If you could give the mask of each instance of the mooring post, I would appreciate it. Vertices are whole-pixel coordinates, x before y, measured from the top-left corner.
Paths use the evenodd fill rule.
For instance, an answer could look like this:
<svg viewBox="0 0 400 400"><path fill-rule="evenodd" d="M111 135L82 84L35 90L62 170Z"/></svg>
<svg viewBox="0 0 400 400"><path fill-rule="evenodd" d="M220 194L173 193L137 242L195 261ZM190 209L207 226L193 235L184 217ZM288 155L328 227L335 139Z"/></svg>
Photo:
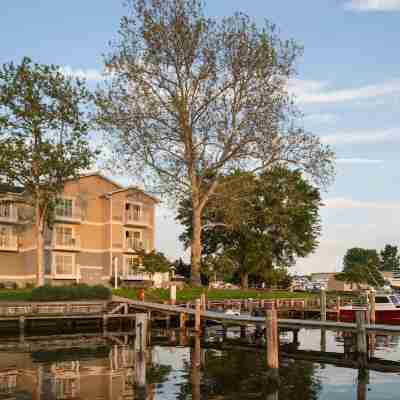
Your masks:
<svg viewBox="0 0 400 400"><path fill-rule="evenodd" d="M176 285L171 285L170 288L170 303L171 305L175 305L176 303Z"/></svg>
<svg viewBox="0 0 400 400"><path fill-rule="evenodd" d="M279 341L278 330L277 311L274 307L273 309L267 310L266 316L266 330L265 328L267 351L267 366L272 370L274 374L278 375L279 363Z"/></svg>
<svg viewBox="0 0 400 400"><path fill-rule="evenodd" d="M200 332L201 328L201 301L200 299L196 299L195 306L195 330L196 332Z"/></svg>
<svg viewBox="0 0 400 400"><path fill-rule="evenodd" d="M357 350L359 363L361 368L366 366L367 361L367 339L365 321L366 321L365 312L364 310L356 310L357 336Z"/></svg>
<svg viewBox="0 0 400 400"><path fill-rule="evenodd" d="M202 311L206 311L206 295L203 293L202 292L200 299L201 309Z"/></svg>
<svg viewBox="0 0 400 400"><path fill-rule="evenodd" d="M376 318L376 308L375 295L376 293L374 289L371 289L369 293L369 306L370 322L371 324L375 324Z"/></svg>
<svg viewBox="0 0 400 400"><path fill-rule="evenodd" d="M320 297L320 305L321 321L326 321L326 308L327 304L326 297L326 292L325 288L321 288Z"/></svg>
<svg viewBox="0 0 400 400"><path fill-rule="evenodd" d="M369 383L369 370L365 369L359 369L358 373L357 394L357 400L366 400L367 398L367 386Z"/></svg>
<svg viewBox="0 0 400 400"><path fill-rule="evenodd" d="M187 315L186 313L180 313L179 316L180 325L180 329L186 329L186 325Z"/></svg>
<svg viewBox="0 0 400 400"><path fill-rule="evenodd" d="M325 328L321 328L320 348L321 352L326 352L326 330Z"/></svg>
<svg viewBox="0 0 400 400"><path fill-rule="evenodd" d="M337 296L336 305L336 317L337 321L340 321L340 308L341 300L340 295L338 298Z"/></svg>
<svg viewBox="0 0 400 400"><path fill-rule="evenodd" d="M19 318L19 331L20 335L22 335L23 336L25 332L25 317L21 316Z"/></svg>
<svg viewBox="0 0 400 400"><path fill-rule="evenodd" d="M148 315L144 313L139 313L141 314L136 314L135 335L135 351L138 352L143 352L146 350L147 344L147 337L148 319Z"/></svg>

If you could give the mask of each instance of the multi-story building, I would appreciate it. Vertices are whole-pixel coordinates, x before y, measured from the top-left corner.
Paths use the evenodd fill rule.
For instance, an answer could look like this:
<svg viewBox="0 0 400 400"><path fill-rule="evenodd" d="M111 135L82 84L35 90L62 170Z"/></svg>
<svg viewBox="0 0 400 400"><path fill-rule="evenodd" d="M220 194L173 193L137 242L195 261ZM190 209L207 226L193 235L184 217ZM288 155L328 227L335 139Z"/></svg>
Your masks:
<svg viewBox="0 0 400 400"><path fill-rule="evenodd" d="M67 181L56 207L52 229L47 229L45 237L45 279L53 283L82 282L91 284L108 283L113 273L113 266L117 265L120 278L128 280L136 271L139 250L151 251L154 247L155 233L155 207L159 200L135 187L124 187L97 173L82 176L78 179ZM36 280L36 242L32 209L27 204L24 197L23 189L4 186L0 187L0 282L15 282L20 286Z"/></svg>

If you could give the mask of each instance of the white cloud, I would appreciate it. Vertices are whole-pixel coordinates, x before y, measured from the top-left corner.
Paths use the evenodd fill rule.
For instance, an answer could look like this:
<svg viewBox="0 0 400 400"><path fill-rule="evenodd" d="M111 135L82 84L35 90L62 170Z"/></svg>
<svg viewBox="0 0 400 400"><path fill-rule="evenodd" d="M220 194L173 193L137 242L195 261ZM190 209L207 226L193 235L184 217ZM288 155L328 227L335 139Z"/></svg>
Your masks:
<svg viewBox="0 0 400 400"><path fill-rule="evenodd" d="M322 124L329 124L335 122L337 119L337 115L329 113L317 113L313 114L305 115L303 119L305 123Z"/></svg>
<svg viewBox="0 0 400 400"><path fill-rule="evenodd" d="M325 144L335 145L358 144L372 144L398 141L400 138L399 131L396 129L383 129L381 130L374 130L352 131L321 136L321 141Z"/></svg>
<svg viewBox="0 0 400 400"><path fill-rule="evenodd" d="M328 82L322 81L293 79L289 84L289 91L296 96L298 103L307 104L319 104L338 103L359 100L366 100L396 94L400 94L400 80L395 80L384 82L377 84L368 85L356 88L342 89L332 89Z"/></svg>
<svg viewBox="0 0 400 400"><path fill-rule="evenodd" d="M376 201L375 202L369 201L364 201L356 200L349 198L337 197L335 198L328 198L323 201L325 208L332 209L360 209L387 210L400 209L400 202Z"/></svg>
<svg viewBox="0 0 400 400"><path fill-rule="evenodd" d="M61 67L61 71L64 75L71 76L75 78L86 79L84 80L91 81L99 81L104 80L104 76L102 75L101 71L94 69L73 69L72 67L68 66L63 66L65 67Z"/></svg>
<svg viewBox="0 0 400 400"><path fill-rule="evenodd" d="M352 0L345 3L344 7L348 10L367 11L393 11L400 10L400 0Z"/></svg>
<svg viewBox="0 0 400 400"><path fill-rule="evenodd" d="M379 164L383 163L383 160L370 159L358 158L338 158L340 159L336 159L336 163L339 164Z"/></svg>

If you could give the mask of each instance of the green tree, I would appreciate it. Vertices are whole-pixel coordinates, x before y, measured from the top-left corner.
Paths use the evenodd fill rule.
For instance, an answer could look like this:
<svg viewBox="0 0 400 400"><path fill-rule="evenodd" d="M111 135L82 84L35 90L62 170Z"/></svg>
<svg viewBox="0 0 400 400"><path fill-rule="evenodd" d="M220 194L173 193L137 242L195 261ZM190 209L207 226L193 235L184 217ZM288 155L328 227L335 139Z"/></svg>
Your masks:
<svg viewBox="0 0 400 400"><path fill-rule="evenodd" d="M384 249L380 252L380 270L383 271L388 271L392 272L399 271L400 269L400 256L398 252L398 247L387 244Z"/></svg>
<svg viewBox="0 0 400 400"><path fill-rule="evenodd" d="M381 286L384 282L382 275L379 271L380 261L378 253L375 249L351 248L346 253L343 260L343 272L336 275L337 279L351 283L355 283L359 285L364 284L368 284L372 286Z"/></svg>
<svg viewBox="0 0 400 400"><path fill-rule="evenodd" d="M231 17L219 19L205 17L202 0L128 0L128 15L122 19L119 32L120 38L105 61L111 82L98 93L99 123L110 135L116 156L123 168L153 184L153 189L174 199L191 198L193 232L191 244L192 283L199 284L202 253L202 215L207 204L219 186L222 176L239 167L252 171L262 171L280 163L301 168L321 184L329 182L333 172L333 152L321 143L319 137L304 131L296 122L298 114L287 91L287 82L295 73L295 61L302 50L291 40L281 40L275 28L268 23L259 28L245 14L237 13Z"/></svg>
<svg viewBox="0 0 400 400"><path fill-rule="evenodd" d="M225 178L204 211L202 221L202 241L204 246L203 257L203 265L212 262L214 271L219 264L221 270L239 273L242 287L247 287L249 274L262 276L272 270L273 266L284 267L292 266L297 257L305 257L317 248L321 228L319 215L320 197L319 190L304 180L300 171L294 171L284 167L276 167L259 175L238 171ZM192 232L191 202L188 197L182 201L179 207L177 218L186 229L180 238L186 246L190 245Z"/></svg>
<svg viewBox="0 0 400 400"><path fill-rule="evenodd" d="M83 169L88 168L91 164L93 154L88 145L87 136L90 126L87 112L91 98L82 81L65 77L57 66L34 64L29 58L24 58L19 66L12 63L5 64L0 67L0 179L7 183L24 187L29 202L35 212L35 235L37 242L37 285L44 285L44 230L51 222L52 213L57 201L57 197L62 190L66 179L74 177Z"/></svg>
<svg viewBox="0 0 400 400"><path fill-rule="evenodd" d="M169 272L171 267L173 264L167 259L163 253L155 250L149 253L144 251L139 251L138 256L136 260L136 267L138 270L144 268L148 272L152 273L159 272Z"/></svg>

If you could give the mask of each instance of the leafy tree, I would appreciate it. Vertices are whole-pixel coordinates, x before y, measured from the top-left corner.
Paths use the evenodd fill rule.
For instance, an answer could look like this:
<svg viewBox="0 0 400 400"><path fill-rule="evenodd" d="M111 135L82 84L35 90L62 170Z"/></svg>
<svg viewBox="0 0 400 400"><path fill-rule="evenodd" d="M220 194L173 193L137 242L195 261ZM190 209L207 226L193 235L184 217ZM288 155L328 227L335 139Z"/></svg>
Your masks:
<svg viewBox="0 0 400 400"><path fill-rule="evenodd" d="M158 252L154 250L153 252L148 253L144 251L138 252L139 256L137 260L137 268L143 268L148 272L152 273L159 272L169 272L172 264L165 256L162 252Z"/></svg>
<svg viewBox="0 0 400 400"><path fill-rule="evenodd" d="M200 280L200 267L202 252L202 215L207 204L221 183L222 176L239 167L251 171L262 171L280 163L301 168L321 184L327 183L333 175L332 150L322 145L318 137L306 132L296 125L297 112L287 91L288 80L294 75L296 58L302 50L291 40L282 40L275 29L267 23L259 29L245 14L237 13L231 17L219 19L204 17L202 0L128 0L128 15L121 20L120 37L106 61L107 70L111 73L109 83L98 93L99 123L110 135L117 159L123 168L152 183L153 188L173 199L187 197L191 198L193 234L191 240L192 282L198 284Z"/></svg>
<svg viewBox="0 0 400 400"><path fill-rule="evenodd" d="M304 257L316 249L320 232L319 206L321 201L319 190L304 180L300 171L294 171L284 167L276 167L257 176L253 174L238 171L225 178L206 208L202 220L202 241L204 246L203 263L206 267L211 261L214 270L233 271L240 275L242 287L247 288L249 274L261 276L271 271L274 266L287 267L293 265L296 257ZM188 247L192 236L191 201L188 197L180 203L177 218L186 229L180 238Z"/></svg>
<svg viewBox="0 0 400 400"><path fill-rule="evenodd" d="M344 267L343 272L336 275L337 279L351 283L362 284L368 284L372 286L379 286L383 285L384 281L379 269L380 261L378 253L375 249L351 248L346 253L343 260Z"/></svg>
<svg viewBox="0 0 400 400"><path fill-rule="evenodd" d="M93 154L88 145L87 136L90 126L87 112L91 97L81 80L65 77L57 66L34 64L29 58L24 58L19 66L12 63L5 64L0 67L0 179L7 183L22 186L35 213L35 235L37 242L37 285L44 285L44 232L46 225L50 224L57 198L64 186L66 179L77 176L80 171L90 166Z"/></svg>
<svg viewBox="0 0 400 400"><path fill-rule="evenodd" d="M380 266L380 270L383 271L388 271L392 272L399 271L400 269L400 256L398 252L398 247L387 244L384 249L380 252L380 260L381 258Z"/></svg>

